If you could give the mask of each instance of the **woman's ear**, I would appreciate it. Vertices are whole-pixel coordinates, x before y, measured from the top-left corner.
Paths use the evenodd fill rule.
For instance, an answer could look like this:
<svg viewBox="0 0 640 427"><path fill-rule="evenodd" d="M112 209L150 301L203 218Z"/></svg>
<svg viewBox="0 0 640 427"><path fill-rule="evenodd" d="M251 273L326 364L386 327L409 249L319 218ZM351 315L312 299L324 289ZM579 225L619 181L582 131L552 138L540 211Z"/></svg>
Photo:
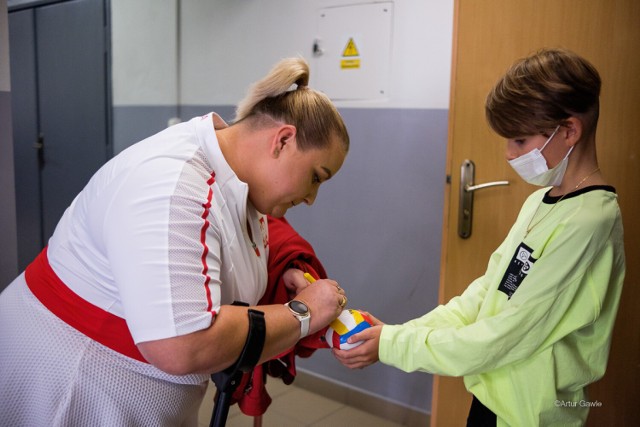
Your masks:
<svg viewBox="0 0 640 427"><path fill-rule="evenodd" d="M572 147L582 138L583 132L583 124L581 120L574 116L572 116L567 119L563 125L564 129L564 134L567 145Z"/></svg>
<svg viewBox="0 0 640 427"><path fill-rule="evenodd" d="M283 150L288 149L286 150L295 148L295 144L296 130L295 126L291 125L282 125L278 127L273 137L272 142L271 152L273 157L277 158Z"/></svg>

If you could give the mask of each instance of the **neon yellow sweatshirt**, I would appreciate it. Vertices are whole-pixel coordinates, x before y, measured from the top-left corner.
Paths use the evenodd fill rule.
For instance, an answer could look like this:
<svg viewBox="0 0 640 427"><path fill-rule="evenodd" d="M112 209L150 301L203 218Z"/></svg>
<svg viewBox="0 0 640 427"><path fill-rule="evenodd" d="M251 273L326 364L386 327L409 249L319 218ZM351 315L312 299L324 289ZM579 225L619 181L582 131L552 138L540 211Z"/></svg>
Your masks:
<svg viewBox="0 0 640 427"><path fill-rule="evenodd" d="M547 195L549 188L536 191L528 198L507 237L490 258L485 274L472 282L463 294L423 316L401 325L385 325L382 329L379 352L381 362L409 372L418 370L446 376L463 376L466 388L497 415L498 426L583 425L591 407L602 403L589 401L585 394L585 387L603 376L606 368L611 338L625 271L622 222L615 192L612 187L600 186L582 189L561 199ZM525 238L527 228L532 229Z"/></svg>

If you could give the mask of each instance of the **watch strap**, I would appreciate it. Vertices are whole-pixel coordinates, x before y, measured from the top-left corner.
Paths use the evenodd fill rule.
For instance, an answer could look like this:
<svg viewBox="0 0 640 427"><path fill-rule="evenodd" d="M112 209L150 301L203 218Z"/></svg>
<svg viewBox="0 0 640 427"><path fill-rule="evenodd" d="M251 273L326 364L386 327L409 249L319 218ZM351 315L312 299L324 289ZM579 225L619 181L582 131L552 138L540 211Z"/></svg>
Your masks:
<svg viewBox="0 0 640 427"><path fill-rule="evenodd" d="M306 315L299 314L291 307L291 303L293 300L285 304L291 313L297 318L300 323L300 339L301 339L309 335L310 323L310 314L308 311ZM305 302L304 306L305 305L309 309Z"/></svg>
<svg viewBox="0 0 640 427"><path fill-rule="evenodd" d="M303 318L299 318L300 320L301 332L300 339L304 338L309 335L310 323L310 315L308 314L307 316Z"/></svg>

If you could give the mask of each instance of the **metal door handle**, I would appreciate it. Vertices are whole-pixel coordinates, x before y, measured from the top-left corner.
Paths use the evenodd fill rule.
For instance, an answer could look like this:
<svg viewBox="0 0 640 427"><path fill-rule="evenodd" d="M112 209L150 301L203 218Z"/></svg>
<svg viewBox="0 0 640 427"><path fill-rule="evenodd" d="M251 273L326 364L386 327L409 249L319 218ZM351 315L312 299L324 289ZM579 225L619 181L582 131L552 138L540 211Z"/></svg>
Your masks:
<svg viewBox="0 0 640 427"><path fill-rule="evenodd" d="M461 166L459 202L458 235L464 239L469 238L471 234L473 210L473 192L481 189L499 186L509 185L509 181L497 181L474 185L475 165L473 161L466 159Z"/></svg>
<svg viewBox="0 0 640 427"><path fill-rule="evenodd" d="M474 185L473 186L465 185L464 191L469 192L470 192L485 188L493 187L496 186L500 186L509 185L509 181L494 181L496 182L491 182L482 184Z"/></svg>

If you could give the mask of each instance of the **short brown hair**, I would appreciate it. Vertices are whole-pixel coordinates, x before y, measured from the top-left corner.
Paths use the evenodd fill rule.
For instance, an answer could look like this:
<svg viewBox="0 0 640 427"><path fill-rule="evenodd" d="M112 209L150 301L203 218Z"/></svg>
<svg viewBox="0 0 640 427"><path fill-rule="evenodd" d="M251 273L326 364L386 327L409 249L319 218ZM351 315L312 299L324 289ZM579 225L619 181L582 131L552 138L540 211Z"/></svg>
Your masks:
<svg viewBox="0 0 640 427"><path fill-rule="evenodd" d="M601 86L601 79L595 67L585 59L566 49L543 49L516 62L496 84L487 96L485 107L486 118L492 129L501 136L509 138L543 133L565 122L570 116L579 116L583 122L586 134L595 132L599 113L599 98Z"/></svg>

